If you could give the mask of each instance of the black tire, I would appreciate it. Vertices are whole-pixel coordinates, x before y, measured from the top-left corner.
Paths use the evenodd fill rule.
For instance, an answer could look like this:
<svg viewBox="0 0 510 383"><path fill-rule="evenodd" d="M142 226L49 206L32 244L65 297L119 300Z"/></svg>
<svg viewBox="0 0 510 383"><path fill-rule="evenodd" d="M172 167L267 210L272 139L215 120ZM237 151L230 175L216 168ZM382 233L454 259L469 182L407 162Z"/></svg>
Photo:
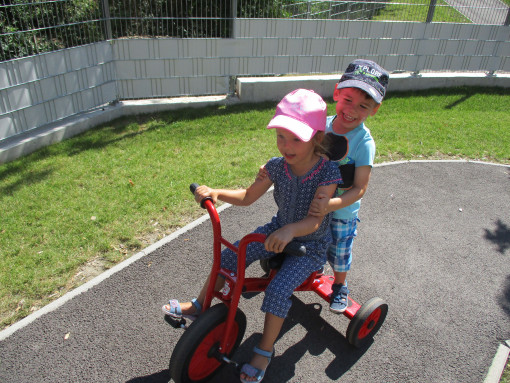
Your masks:
<svg viewBox="0 0 510 383"><path fill-rule="evenodd" d="M347 329L347 339L350 344L358 348L363 346L369 342L381 327L386 317L388 310L388 306L382 299L375 297L363 304L351 320Z"/></svg>
<svg viewBox="0 0 510 383"><path fill-rule="evenodd" d="M207 381L224 366L224 363L219 361L212 355L217 348L223 336L228 312L228 309L222 302L212 307L197 318L184 333L176 345L172 354L169 366L170 376L175 383L202 382ZM226 356L230 358L238 347L244 335L246 327L246 316L239 308L236 313L235 320L226 352Z"/></svg>

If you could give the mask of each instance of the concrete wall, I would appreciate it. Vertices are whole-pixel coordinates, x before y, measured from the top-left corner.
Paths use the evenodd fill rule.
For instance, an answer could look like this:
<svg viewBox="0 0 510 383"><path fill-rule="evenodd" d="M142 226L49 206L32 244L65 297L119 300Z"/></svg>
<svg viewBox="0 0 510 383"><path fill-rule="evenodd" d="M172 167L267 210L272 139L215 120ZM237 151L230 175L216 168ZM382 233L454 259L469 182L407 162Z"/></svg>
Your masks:
<svg viewBox="0 0 510 383"><path fill-rule="evenodd" d="M321 75L317 76L287 76L275 78L271 77L254 77L238 78L236 82L236 93L241 102L279 101L289 92L299 87L313 90L325 98L331 98L334 87L339 79L340 75ZM417 91L436 88L447 88L463 86L478 87L499 87L510 88L510 73L501 73L494 75L488 75L485 73L473 72L441 73L430 72L422 74L404 73L391 73L387 93L401 91Z"/></svg>

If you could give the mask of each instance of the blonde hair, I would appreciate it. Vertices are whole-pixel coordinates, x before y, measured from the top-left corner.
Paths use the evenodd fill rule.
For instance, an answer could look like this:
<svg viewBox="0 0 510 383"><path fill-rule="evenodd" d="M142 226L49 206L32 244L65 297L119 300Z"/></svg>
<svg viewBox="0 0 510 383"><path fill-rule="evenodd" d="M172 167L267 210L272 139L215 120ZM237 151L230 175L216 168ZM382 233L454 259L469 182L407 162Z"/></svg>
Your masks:
<svg viewBox="0 0 510 383"><path fill-rule="evenodd" d="M313 135L312 141L314 145L314 153L318 155L321 155L326 153L326 148L323 144L324 139L325 135L324 131L317 131L314 136Z"/></svg>

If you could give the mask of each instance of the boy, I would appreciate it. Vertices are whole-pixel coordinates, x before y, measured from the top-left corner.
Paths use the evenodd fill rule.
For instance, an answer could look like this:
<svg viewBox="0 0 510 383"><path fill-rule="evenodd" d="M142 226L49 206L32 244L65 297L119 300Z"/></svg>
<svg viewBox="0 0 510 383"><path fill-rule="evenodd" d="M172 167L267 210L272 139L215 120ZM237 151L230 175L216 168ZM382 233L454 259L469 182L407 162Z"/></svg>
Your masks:
<svg viewBox="0 0 510 383"><path fill-rule="evenodd" d="M333 241L328 250L328 260L334 272L334 281L330 303L330 310L336 313L342 313L347 309L349 292L346 281L347 273L350 269L352 258L352 242L357 233L358 212L361 200L367 189L375 154L375 144L369 130L365 127L364 122L368 117L376 114L385 95L389 77L389 73L373 61L359 59L351 62L335 88L333 98L336 103L336 115L328 117L326 125L326 135L324 143L329 160L338 162L344 184L339 186L336 196L330 199L320 195L310 205L309 214L321 216L333 211L333 219L331 226Z"/></svg>

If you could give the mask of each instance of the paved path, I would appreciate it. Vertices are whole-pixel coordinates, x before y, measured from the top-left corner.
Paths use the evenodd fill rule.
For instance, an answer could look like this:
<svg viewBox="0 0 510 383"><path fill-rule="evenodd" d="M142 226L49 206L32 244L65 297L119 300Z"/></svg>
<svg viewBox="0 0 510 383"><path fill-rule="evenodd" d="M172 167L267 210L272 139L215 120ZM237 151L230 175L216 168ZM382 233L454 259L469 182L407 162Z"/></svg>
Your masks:
<svg viewBox="0 0 510 383"><path fill-rule="evenodd" d="M507 17L509 8L506 4L499 0L444 0L450 5L474 23L479 24L502 25L504 24Z"/></svg>
<svg viewBox="0 0 510 383"><path fill-rule="evenodd" d="M313 293L297 293L288 319L276 347L276 356L266 375L264 383L301 382L483 382L500 342L510 337L510 168L477 163L455 162L422 162L375 167L370 188L363 203L359 238L356 242L353 268L349 280L353 298L362 303L374 296L382 297L390 306L386 321L370 346L360 350L350 347L344 337L348 319L329 312L326 304ZM199 283L208 273L211 235L208 221L169 242L54 310L44 315L0 341L0 382L50 382L54 383L81 382L168 382L168 359L181 333L163 322L160 307L168 297L183 299L198 294ZM238 238L269 219L275 210L270 192L250 208L230 207L221 213L225 235L231 239ZM261 295L241 300L241 308L249 318L246 334L235 357L245 361L260 337L263 317L260 312ZM231 368L227 367L213 380L218 383L238 381ZM249 268L249 274L261 275L257 265Z"/></svg>

